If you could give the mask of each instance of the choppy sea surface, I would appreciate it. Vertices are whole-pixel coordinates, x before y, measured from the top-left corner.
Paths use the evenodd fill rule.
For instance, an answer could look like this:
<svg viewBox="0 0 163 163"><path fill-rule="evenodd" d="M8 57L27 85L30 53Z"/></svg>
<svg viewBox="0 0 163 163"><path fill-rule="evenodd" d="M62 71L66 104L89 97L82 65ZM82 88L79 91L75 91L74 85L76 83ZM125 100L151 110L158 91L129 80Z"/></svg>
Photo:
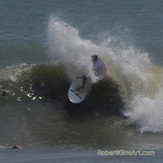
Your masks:
<svg viewBox="0 0 163 163"><path fill-rule="evenodd" d="M0 162L119 162L162 162L163 154L163 59L162 51L163 49L163 2L159 0L154 1L150 0L138 1L122 0L79 0L59 0L26 0L22 1L0 0L0 7L0 92ZM88 71L93 81L88 95L84 101L79 104L72 104L68 99L67 95L69 86L76 76ZM98 54L105 64L107 69L107 75L104 81L100 83L95 83L90 56L93 54ZM15 144L22 146L23 150L9 149Z"/></svg>

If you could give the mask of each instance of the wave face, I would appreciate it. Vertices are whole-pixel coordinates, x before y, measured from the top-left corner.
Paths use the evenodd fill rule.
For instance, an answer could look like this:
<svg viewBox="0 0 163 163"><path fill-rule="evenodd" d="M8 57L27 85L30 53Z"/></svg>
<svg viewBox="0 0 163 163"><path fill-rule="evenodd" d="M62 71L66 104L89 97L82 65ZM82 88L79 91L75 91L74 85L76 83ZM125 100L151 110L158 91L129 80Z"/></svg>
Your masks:
<svg viewBox="0 0 163 163"><path fill-rule="evenodd" d="M84 102L82 102L82 105L74 105L69 102L67 95L68 90L70 83L71 83L64 70L64 66L60 63L56 64L51 64L31 65L22 65L9 67L0 71L1 79L0 84L1 82L1 88L0 93L6 92L6 96L0 98L7 99L9 104L20 102L26 104L30 103L32 101L43 101L45 102L50 100L52 104L53 103L60 101L61 105L60 109L63 110L64 107L69 113L75 113L77 109L85 112L89 112L98 111L100 107L101 112L105 111L108 115L113 114L120 114L119 111L122 105L123 105L121 99L119 95L118 87L110 78L106 78L103 84L97 83L93 85L91 89L90 94ZM108 106L110 107L110 111L107 110ZM119 105L118 109L115 108ZM98 95L101 94L101 97Z"/></svg>
<svg viewBox="0 0 163 163"><path fill-rule="evenodd" d="M72 81L75 76L87 71L91 77L93 82L95 82L95 78L92 72L92 64L90 60L90 56L95 53L99 55L103 60L106 66L107 70L107 77L111 79L112 83L118 86L118 90L121 98L123 102L124 106L122 113L125 117L128 117L129 124L136 124L141 132L149 131L152 132L163 132L163 125L162 127L163 120L162 100L163 92L163 84L162 67L159 67L152 64L148 55L148 53L144 52L130 44L122 41L124 40L122 39L109 36L104 39L98 43L94 43L90 40L82 38L78 30L69 24L51 15L49 22L47 30L49 55L54 62L60 61L63 65L64 71L70 80ZM109 83L105 84L105 92ZM97 96L101 93L97 92L95 93Z"/></svg>

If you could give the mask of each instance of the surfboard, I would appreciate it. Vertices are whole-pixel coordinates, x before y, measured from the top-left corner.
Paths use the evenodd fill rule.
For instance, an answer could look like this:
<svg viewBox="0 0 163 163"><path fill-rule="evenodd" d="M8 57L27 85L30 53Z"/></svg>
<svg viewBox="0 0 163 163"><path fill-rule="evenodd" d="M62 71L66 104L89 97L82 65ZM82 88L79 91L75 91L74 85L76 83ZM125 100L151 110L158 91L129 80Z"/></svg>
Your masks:
<svg viewBox="0 0 163 163"><path fill-rule="evenodd" d="M80 87L81 85L82 80L76 80L72 82L69 88L68 93L68 97L71 102L77 104L83 101L86 97L88 93L88 87L87 89L88 82L86 82L86 84L84 88L84 90L77 91L76 88Z"/></svg>

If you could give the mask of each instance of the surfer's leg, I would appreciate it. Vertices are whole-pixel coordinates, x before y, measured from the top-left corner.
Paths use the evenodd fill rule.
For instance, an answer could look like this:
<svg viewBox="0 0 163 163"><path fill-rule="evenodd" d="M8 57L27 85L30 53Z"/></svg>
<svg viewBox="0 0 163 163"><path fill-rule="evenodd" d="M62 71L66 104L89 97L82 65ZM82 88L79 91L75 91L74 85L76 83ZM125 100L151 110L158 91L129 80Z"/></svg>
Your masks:
<svg viewBox="0 0 163 163"><path fill-rule="evenodd" d="M78 91L84 90L84 87L86 83L87 77L85 76L83 76L83 79L82 86L81 86L75 89Z"/></svg>

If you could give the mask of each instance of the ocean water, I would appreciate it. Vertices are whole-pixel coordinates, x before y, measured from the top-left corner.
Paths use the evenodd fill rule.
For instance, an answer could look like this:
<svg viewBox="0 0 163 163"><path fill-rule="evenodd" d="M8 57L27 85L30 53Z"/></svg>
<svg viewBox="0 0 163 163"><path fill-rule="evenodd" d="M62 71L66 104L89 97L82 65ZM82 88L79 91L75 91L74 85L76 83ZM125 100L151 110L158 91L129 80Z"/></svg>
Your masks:
<svg viewBox="0 0 163 163"><path fill-rule="evenodd" d="M0 162L118 162L162 162L163 154L163 58L162 54L163 45L163 2L160 0L146 0L142 1L120 0L68 0L33 0L13 0L0 0L0 7L0 88ZM75 76L80 75L87 70L93 82L88 95L82 103L76 105L71 103L68 99L67 95L68 89ZM90 58L91 54L98 54L105 64L107 69L107 75L104 81L100 83L96 83L92 71L92 64ZM109 152L120 151L153 151L154 155L141 155L137 154L119 155L109 155ZM23 150L9 149L15 144L22 146ZM97 151L104 151L101 155ZM5 90L6 94L2 94Z"/></svg>

